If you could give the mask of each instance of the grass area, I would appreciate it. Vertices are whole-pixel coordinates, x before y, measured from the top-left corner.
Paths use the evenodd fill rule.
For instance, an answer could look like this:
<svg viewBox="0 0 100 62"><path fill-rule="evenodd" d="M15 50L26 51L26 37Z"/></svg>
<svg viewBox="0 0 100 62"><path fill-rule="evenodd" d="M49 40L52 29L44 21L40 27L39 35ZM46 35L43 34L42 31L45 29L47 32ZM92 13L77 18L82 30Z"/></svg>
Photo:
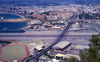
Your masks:
<svg viewBox="0 0 100 62"><path fill-rule="evenodd" d="M16 60L25 58L28 54L26 47L27 46L16 44L12 45L8 45L2 48L2 50L0 54L0 59L7 61L12 60Z"/></svg>
<svg viewBox="0 0 100 62"><path fill-rule="evenodd" d="M17 43L41 43L43 41L20 41Z"/></svg>

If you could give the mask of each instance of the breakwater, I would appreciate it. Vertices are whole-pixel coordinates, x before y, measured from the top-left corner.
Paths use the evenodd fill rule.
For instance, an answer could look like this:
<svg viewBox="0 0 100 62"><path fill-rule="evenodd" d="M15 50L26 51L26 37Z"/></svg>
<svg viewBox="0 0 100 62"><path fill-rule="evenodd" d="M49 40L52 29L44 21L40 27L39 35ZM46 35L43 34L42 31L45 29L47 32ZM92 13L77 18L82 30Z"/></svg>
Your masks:
<svg viewBox="0 0 100 62"><path fill-rule="evenodd" d="M29 22L31 20L29 19L2 19L4 20L0 20L0 22Z"/></svg>
<svg viewBox="0 0 100 62"><path fill-rule="evenodd" d="M0 30L0 33L24 33L26 31L22 29L8 29L6 30Z"/></svg>

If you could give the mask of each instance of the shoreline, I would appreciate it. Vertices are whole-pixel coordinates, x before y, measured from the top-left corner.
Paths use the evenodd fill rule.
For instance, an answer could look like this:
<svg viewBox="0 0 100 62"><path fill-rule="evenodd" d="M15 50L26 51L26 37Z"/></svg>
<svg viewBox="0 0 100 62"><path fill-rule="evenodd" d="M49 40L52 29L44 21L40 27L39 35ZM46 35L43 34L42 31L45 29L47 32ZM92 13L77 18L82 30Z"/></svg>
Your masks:
<svg viewBox="0 0 100 62"><path fill-rule="evenodd" d="M31 27L32 26L28 25L25 27L19 29L27 29Z"/></svg>
<svg viewBox="0 0 100 62"><path fill-rule="evenodd" d="M23 16L18 14L7 12L0 12L0 14L12 14L18 16L22 17L21 18L13 19L6 19L0 20L0 24L2 22L30 22L31 20L26 18ZM28 25L22 28L19 29L26 29L30 27L30 25Z"/></svg>
<svg viewBox="0 0 100 62"><path fill-rule="evenodd" d="M10 19L6 19L0 20L0 22L29 22L31 20L29 19L28 19L21 15L13 13L7 12L0 12L0 14L12 14L20 17L21 18Z"/></svg>
<svg viewBox="0 0 100 62"><path fill-rule="evenodd" d="M11 14L22 17L17 19L22 19L20 18L25 19L27 19L23 16L18 14L7 12L0 12L0 14Z"/></svg>

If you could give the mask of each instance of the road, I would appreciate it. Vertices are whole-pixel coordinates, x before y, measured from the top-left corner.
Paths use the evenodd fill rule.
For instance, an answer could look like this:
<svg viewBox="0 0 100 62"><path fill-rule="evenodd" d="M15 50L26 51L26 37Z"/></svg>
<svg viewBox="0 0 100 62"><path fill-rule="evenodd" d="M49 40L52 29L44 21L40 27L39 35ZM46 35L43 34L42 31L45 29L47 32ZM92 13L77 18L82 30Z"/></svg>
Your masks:
<svg viewBox="0 0 100 62"><path fill-rule="evenodd" d="M69 23L68 25L58 38L56 39L54 43L53 43L48 47L42 51L36 56L32 58L26 59L25 62L28 62L32 59L37 59L37 62L38 62L38 58L45 53L55 45L61 41L65 34L66 33L68 33L68 29L69 29L73 22Z"/></svg>

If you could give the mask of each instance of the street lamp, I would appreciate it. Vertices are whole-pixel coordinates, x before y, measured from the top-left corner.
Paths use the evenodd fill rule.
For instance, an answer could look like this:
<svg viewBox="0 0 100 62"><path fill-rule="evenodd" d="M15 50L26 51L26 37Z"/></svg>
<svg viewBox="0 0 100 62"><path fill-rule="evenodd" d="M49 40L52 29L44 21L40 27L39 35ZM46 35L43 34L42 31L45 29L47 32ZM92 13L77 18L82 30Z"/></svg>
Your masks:
<svg viewBox="0 0 100 62"><path fill-rule="evenodd" d="M28 35L27 37L27 45L28 43Z"/></svg>

